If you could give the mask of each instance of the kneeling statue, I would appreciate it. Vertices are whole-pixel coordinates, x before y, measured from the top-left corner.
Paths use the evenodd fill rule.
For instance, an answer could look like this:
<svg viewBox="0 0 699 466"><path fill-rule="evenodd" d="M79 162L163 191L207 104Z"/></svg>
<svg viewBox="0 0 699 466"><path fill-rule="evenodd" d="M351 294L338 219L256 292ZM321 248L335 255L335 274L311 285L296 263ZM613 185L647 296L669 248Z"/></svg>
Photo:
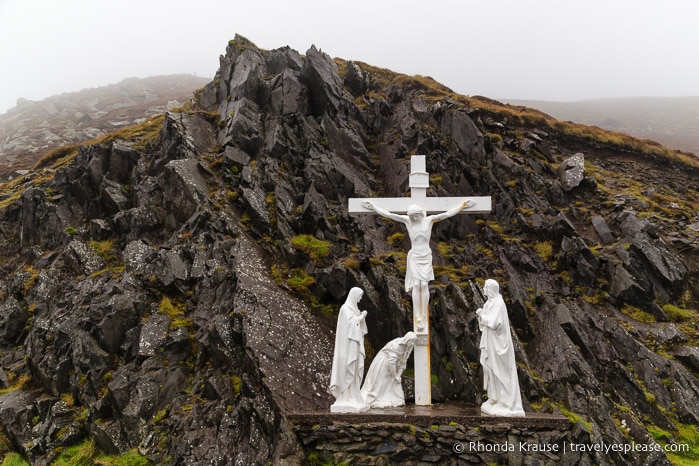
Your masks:
<svg viewBox="0 0 699 466"><path fill-rule="evenodd" d="M401 382L401 376L406 367L407 361L417 341L417 335L409 331L405 336L394 339L385 345L373 360L362 387L361 392L365 402L372 408L396 407L405 405L405 397Z"/></svg>

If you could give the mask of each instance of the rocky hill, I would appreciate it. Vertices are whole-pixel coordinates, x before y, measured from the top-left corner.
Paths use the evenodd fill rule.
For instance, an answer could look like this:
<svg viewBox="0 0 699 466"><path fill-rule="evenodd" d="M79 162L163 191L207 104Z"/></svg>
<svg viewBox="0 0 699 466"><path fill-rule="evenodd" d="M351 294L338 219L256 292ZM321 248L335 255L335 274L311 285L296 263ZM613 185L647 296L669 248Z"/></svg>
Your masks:
<svg viewBox="0 0 699 466"><path fill-rule="evenodd" d="M205 85L210 79L189 75L168 75L145 78L130 78L111 85L58 95L39 101L18 99L17 106L0 115L0 180L6 180L16 175L15 170L29 170L45 153L59 146L74 145L98 138L117 129L141 123L149 118L181 105L190 99L194 90Z"/></svg>
<svg viewBox="0 0 699 466"><path fill-rule="evenodd" d="M347 214L347 198L406 195L409 155L426 153L432 196L490 195L495 206L491 215L463 215L437 225L433 234L437 279L431 288L433 400L478 404L482 395L477 345L479 336L469 281L499 280L514 329L525 410L567 414L598 443L651 445L641 452L594 452L596 464L662 464L699 459L699 336L698 173L696 160L657 145L588 127L562 123L535 111L457 95L429 78L411 77L363 64L333 59L313 46L304 56L291 49L262 50L240 36L230 42L215 79L196 94L193 104L85 145L49 152L33 171L4 185L0 197L1 264L0 297L1 390L0 419L10 448L36 463L45 463L90 439L105 453L143 456L158 464L301 464L319 455L303 449L287 417L290 413L329 408L328 386L335 315L353 285L366 290L360 306L368 311L368 354L411 327L410 303L401 288L408 242L399 225L373 217L353 217ZM666 454L651 447L677 443L690 445L690 452Z"/></svg>
<svg viewBox="0 0 699 466"><path fill-rule="evenodd" d="M625 133L640 138L655 140L666 146L699 155L699 96L694 97L640 97L596 99L568 102L506 100L507 103L539 109L560 120L573 121L588 125L594 125L606 129Z"/></svg>

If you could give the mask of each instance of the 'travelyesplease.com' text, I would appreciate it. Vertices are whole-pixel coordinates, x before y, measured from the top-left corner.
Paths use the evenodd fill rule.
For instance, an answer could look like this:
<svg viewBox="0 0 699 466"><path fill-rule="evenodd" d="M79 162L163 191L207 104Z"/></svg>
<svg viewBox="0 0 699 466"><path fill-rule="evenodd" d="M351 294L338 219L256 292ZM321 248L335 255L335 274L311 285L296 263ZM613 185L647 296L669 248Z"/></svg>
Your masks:
<svg viewBox="0 0 699 466"><path fill-rule="evenodd" d="M673 444L661 445L656 443L650 444L626 443L594 443L590 444L565 442L561 443L545 444L522 442L513 443L509 442L500 443L478 442L458 442L452 447L456 454L485 452L489 453L508 452L542 452L559 453L574 452L603 453L608 454L612 452L627 454L634 452L651 452L658 451L678 453L689 451L689 444Z"/></svg>

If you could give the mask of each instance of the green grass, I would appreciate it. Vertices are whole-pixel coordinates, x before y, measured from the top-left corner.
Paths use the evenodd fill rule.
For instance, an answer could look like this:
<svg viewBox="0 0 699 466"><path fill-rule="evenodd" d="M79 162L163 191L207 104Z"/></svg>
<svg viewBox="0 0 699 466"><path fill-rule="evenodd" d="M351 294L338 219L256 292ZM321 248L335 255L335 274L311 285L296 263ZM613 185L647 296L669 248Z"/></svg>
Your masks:
<svg viewBox="0 0 699 466"><path fill-rule="evenodd" d="M551 241L546 241L542 242L539 242L534 245L534 248L538 255L546 262L550 260L553 256L553 247Z"/></svg>
<svg viewBox="0 0 699 466"><path fill-rule="evenodd" d="M143 456L135 448L119 455L99 455L94 464L104 466L149 466L153 464L150 460Z"/></svg>
<svg viewBox="0 0 699 466"><path fill-rule="evenodd" d="M580 415L566 409L562 407L559 407L560 412L572 422L575 423L581 423L585 427L588 432L592 432L592 427L590 422L586 420Z"/></svg>
<svg viewBox="0 0 699 466"><path fill-rule="evenodd" d="M173 302L167 295L162 297L158 310L159 313L167 315L170 320L170 328L191 328L193 324L191 320L185 315L186 308L186 304L182 302Z"/></svg>
<svg viewBox="0 0 699 466"><path fill-rule="evenodd" d="M672 465L683 466L695 465L699 464L699 432L695 425L678 424L676 431L670 432L653 425L648 425L648 431L653 438L662 446L676 444L684 447L689 451L665 452Z"/></svg>
<svg viewBox="0 0 699 466"><path fill-rule="evenodd" d="M13 191L11 195L10 193L6 198L1 201L0 202L0 209L3 209L12 204L18 201L21 197L23 191Z"/></svg>
<svg viewBox="0 0 699 466"><path fill-rule="evenodd" d="M359 259L358 259L354 257L349 257L344 260L344 264L346 268L350 269L357 270L359 269L361 264L360 263Z"/></svg>
<svg viewBox="0 0 699 466"><path fill-rule="evenodd" d="M69 447L62 452L51 465L56 466L92 466L94 463L94 459L97 454L97 450L93 442L88 440L80 444Z"/></svg>
<svg viewBox="0 0 699 466"><path fill-rule="evenodd" d="M447 242L439 242L437 246L440 255L448 259L452 259L455 255L454 250L454 245L446 243Z"/></svg>
<svg viewBox="0 0 699 466"><path fill-rule="evenodd" d="M697 311L687 309L683 309L676 306L669 304L665 304L662 308L665 313L670 320L674 322L683 322L691 319L697 315Z"/></svg>
<svg viewBox="0 0 699 466"><path fill-rule="evenodd" d="M0 466L29 466L29 463L18 453L14 452L10 452L4 456L2 463L0 463Z"/></svg>
<svg viewBox="0 0 699 466"><path fill-rule="evenodd" d="M387 244L388 244L392 247L396 247L400 246L404 238L404 233L398 232L397 232L388 236L387 240Z"/></svg>
<svg viewBox="0 0 699 466"><path fill-rule="evenodd" d="M99 241L92 240L89 244L90 246L98 256L105 260L106 263L110 264L114 264L120 262L119 256L114 246L114 241L110 239L109 240Z"/></svg>
<svg viewBox="0 0 699 466"><path fill-rule="evenodd" d="M291 242L293 247L309 256L313 260L319 262L329 255L331 244L330 242L318 239L311 235L306 234L297 236L291 238Z"/></svg>
<svg viewBox="0 0 699 466"><path fill-rule="evenodd" d="M314 278L301 269L292 269L292 275L286 281L287 285L293 290L299 292L303 291L307 291L308 287L315 282Z"/></svg>
<svg viewBox="0 0 699 466"><path fill-rule="evenodd" d="M657 322L657 319L651 314L643 310L628 304L625 304L621 310L624 314L640 322L653 323Z"/></svg>
<svg viewBox="0 0 699 466"><path fill-rule="evenodd" d="M45 154L35 165L33 168L38 170L39 169L50 167L59 161L64 162L71 160L77 155L80 145L72 145L70 146L65 146L54 149Z"/></svg>
<svg viewBox="0 0 699 466"><path fill-rule="evenodd" d="M9 373L10 385L6 388L0 390L0 395L4 395L11 392L26 388L31 382L31 377L29 374L25 374L18 377L16 377L13 373Z"/></svg>
<svg viewBox="0 0 699 466"><path fill-rule="evenodd" d="M468 277L469 273L469 269L467 265L464 265L460 267L442 266L433 266L434 273L436 277L443 275L447 276L451 282L456 283L461 283ZM439 286L439 284L435 282L435 286Z"/></svg>
<svg viewBox="0 0 699 466"><path fill-rule="evenodd" d="M108 455L100 451L94 444L93 440L86 440L81 443L67 448L50 464L53 466L91 466L95 465L104 466L151 466L153 463L145 457L139 454L135 448L118 455Z"/></svg>
<svg viewBox="0 0 699 466"><path fill-rule="evenodd" d="M242 387L243 383L242 378L236 375L233 375L229 377L233 388L237 398L238 397L239 397L242 391Z"/></svg>

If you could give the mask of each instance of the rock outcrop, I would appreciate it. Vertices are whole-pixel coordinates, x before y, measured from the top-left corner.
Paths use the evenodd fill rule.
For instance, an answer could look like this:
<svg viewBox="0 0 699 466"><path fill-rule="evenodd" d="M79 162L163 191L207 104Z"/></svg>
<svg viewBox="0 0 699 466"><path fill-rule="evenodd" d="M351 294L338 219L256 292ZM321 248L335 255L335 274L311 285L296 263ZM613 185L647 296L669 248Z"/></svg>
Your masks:
<svg viewBox="0 0 699 466"><path fill-rule="evenodd" d="M1 359L7 387L0 396L0 421L16 449L35 463L51 461L61 448L89 437L104 451L116 453L134 448L158 464L301 464L311 453L297 437L287 416L295 412L327 409L334 315L352 286L362 287L369 331L367 348L377 348L409 330L412 312L401 288L406 246L399 226L374 217L349 217L348 197L401 196L406 192L408 155L426 153L432 196L491 195L494 207L490 216L462 216L434 226L436 280L431 288L433 400L475 404L481 401L477 324L469 280L499 279L510 312L525 410L568 414L595 442L654 445L689 441L686 434L699 423L699 382L697 375L699 283L697 247L697 168L677 161L654 158L565 132L560 123L537 115L529 119L489 100L460 97L428 78L412 78L361 64L334 60L313 46L304 56L286 47L266 52L240 36L230 42L215 79L196 94L192 106L165 114L158 134L134 130L129 137L83 147L47 167L6 184L0 197L0 222L3 278L0 282ZM596 464L667 464L665 453L654 451L592 453ZM579 152L586 162L575 166L577 184L561 183L557 166Z"/></svg>

